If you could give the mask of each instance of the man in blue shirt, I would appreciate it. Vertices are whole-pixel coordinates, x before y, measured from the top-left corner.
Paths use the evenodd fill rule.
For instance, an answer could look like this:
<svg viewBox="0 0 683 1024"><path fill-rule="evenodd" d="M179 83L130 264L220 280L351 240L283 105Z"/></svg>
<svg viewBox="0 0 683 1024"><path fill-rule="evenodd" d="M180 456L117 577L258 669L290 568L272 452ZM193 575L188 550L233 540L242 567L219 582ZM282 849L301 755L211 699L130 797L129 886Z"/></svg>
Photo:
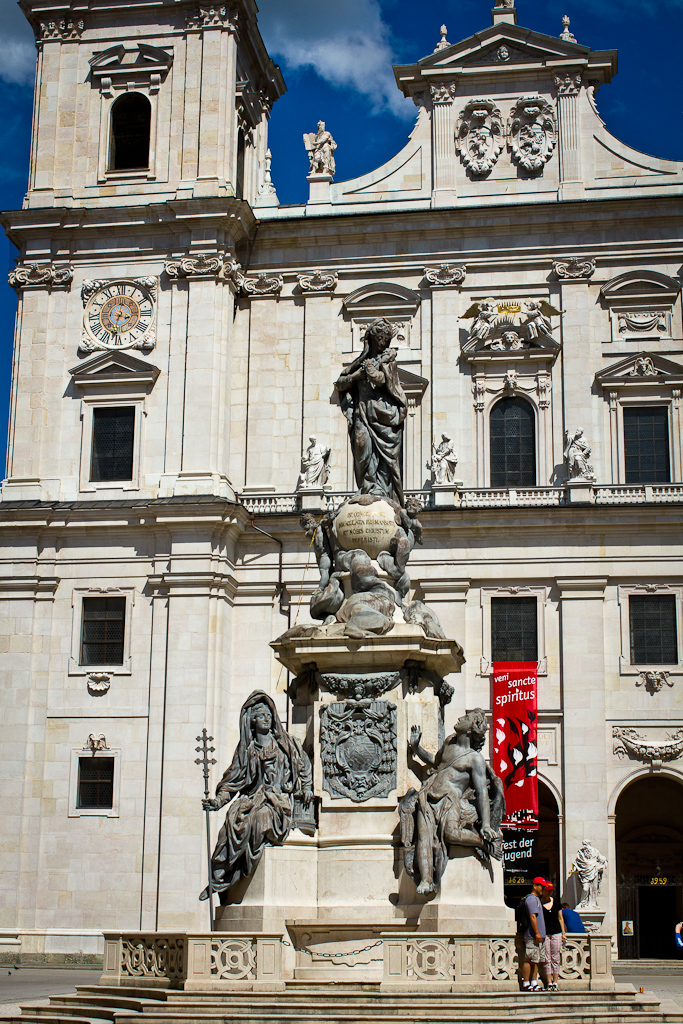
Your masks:
<svg viewBox="0 0 683 1024"><path fill-rule="evenodd" d="M567 933L585 933L585 928L579 913L575 910L571 909L567 903L562 903L562 915Z"/></svg>
<svg viewBox="0 0 683 1024"><path fill-rule="evenodd" d="M525 899L526 907L529 923L524 933L525 945L525 957L522 969L522 992L535 992L543 990L538 980L539 965L545 965L545 923L541 897L545 888L549 888L552 884L539 875L533 879L531 892Z"/></svg>

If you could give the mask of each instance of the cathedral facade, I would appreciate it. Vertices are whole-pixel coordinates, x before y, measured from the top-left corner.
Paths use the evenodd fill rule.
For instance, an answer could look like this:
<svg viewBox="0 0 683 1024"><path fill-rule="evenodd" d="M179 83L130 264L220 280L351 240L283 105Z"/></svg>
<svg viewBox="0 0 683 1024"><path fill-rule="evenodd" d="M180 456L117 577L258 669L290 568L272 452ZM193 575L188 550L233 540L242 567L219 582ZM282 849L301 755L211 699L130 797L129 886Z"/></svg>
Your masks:
<svg viewBox="0 0 683 1024"><path fill-rule="evenodd" d="M411 577L467 658L445 710L447 725L466 709L490 708L493 661L537 662L540 817L536 864L562 889L585 839L608 860L599 897L604 928L623 957L669 955L653 938L652 916L667 926L683 917L683 634L680 523L683 494L681 251L683 165L633 151L607 132L595 97L616 72L616 53L579 45L566 25L558 38L523 28L507 1L477 35L451 45L444 32L432 55L395 69L397 87L416 104L416 122L406 147L386 164L352 181L335 182L333 125L309 134L309 202L281 207L271 179L267 121L286 85L260 39L254 0L215 5L174 0L119 6L107 0L66 7L55 0L24 0L39 46L30 174L24 207L0 218L21 258L9 277L18 294L7 467L0 505L3 705L0 955L100 954L102 929L197 929L205 919L206 850L196 738L206 726L218 750L213 787L235 743L239 709L254 688L273 694L284 723L298 722L268 642L307 616L317 573L299 515L336 508L356 487L347 423L333 382L362 352L366 328L381 317L391 328L407 410L402 455L402 489L420 506L424 542L411 555Z"/></svg>

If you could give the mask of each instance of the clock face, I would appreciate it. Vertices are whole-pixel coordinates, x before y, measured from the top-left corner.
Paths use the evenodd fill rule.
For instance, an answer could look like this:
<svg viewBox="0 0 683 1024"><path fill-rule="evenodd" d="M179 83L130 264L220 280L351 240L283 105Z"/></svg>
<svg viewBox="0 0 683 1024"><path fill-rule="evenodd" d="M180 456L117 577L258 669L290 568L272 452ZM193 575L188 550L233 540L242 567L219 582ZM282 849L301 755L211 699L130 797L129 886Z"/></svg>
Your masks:
<svg viewBox="0 0 683 1024"><path fill-rule="evenodd" d="M151 292L142 282L129 280L102 282L87 303L84 312L84 325L89 343L88 348L144 348L153 347L154 303Z"/></svg>

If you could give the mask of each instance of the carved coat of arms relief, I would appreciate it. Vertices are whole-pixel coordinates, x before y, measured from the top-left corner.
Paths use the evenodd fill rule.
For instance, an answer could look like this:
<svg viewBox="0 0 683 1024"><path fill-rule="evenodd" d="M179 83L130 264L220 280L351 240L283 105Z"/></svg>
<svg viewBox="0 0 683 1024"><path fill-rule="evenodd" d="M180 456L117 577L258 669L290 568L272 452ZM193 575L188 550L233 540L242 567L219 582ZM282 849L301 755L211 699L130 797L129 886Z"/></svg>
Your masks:
<svg viewBox="0 0 683 1024"><path fill-rule="evenodd" d="M512 155L512 159L527 170L532 172L541 170L551 157L557 141L557 129L556 116L553 108L547 100L537 96L520 98L512 108L508 122L508 141Z"/></svg>
<svg viewBox="0 0 683 1024"><path fill-rule="evenodd" d="M456 147L464 164L475 175L486 175L494 166L503 147L504 141L504 124L502 114L491 100L483 99L469 101L459 115L455 133Z"/></svg>

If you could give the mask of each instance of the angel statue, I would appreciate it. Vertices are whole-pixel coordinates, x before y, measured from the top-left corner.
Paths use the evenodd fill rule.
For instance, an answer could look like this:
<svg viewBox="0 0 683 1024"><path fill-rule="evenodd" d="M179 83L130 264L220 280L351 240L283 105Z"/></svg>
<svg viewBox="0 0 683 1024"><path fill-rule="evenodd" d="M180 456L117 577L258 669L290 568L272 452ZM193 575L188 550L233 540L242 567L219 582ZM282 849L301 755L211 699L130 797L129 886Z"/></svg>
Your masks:
<svg viewBox="0 0 683 1024"><path fill-rule="evenodd" d="M464 314L462 319L475 319L468 334L468 342L479 341L485 341L488 337L498 318L498 310L496 302L491 299L473 303Z"/></svg>
<svg viewBox="0 0 683 1024"><path fill-rule="evenodd" d="M558 316L562 313L544 300L540 301L524 301L527 317L522 326L526 329L529 338L538 338L544 336L552 339L552 326L550 316Z"/></svg>
<svg viewBox="0 0 683 1024"><path fill-rule="evenodd" d="M478 708L461 717L437 754L433 756L420 745L421 731L419 726L412 726L410 744L414 755L431 767L419 793L412 787L399 803L400 824L406 870L416 883L418 894L429 894L437 891L448 861L448 845L468 846L483 859L502 859L502 833L500 827L505 811L505 799L502 781L493 772L481 752L486 737L487 727L485 712Z"/></svg>
<svg viewBox="0 0 683 1024"><path fill-rule="evenodd" d="M588 461L592 450L583 436L583 429L578 427L575 431L565 430L565 448L563 454L567 469L568 479L583 479L592 481L596 479L594 470Z"/></svg>
<svg viewBox="0 0 683 1024"><path fill-rule="evenodd" d="M217 810L228 803L227 814L212 855L212 890L220 894L221 902L226 902L228 889L242 879L250 876L257 866L265 846L283 844L295 822L306 831L314 831L312 779L311 763L301 744L283 729L273 701L264 691L255 690L241 708L239 727L240 738L231 763L217 786L215 798L203 800L204 809ZM210 893L207 886L198 898L207 899Z"/></svg>

